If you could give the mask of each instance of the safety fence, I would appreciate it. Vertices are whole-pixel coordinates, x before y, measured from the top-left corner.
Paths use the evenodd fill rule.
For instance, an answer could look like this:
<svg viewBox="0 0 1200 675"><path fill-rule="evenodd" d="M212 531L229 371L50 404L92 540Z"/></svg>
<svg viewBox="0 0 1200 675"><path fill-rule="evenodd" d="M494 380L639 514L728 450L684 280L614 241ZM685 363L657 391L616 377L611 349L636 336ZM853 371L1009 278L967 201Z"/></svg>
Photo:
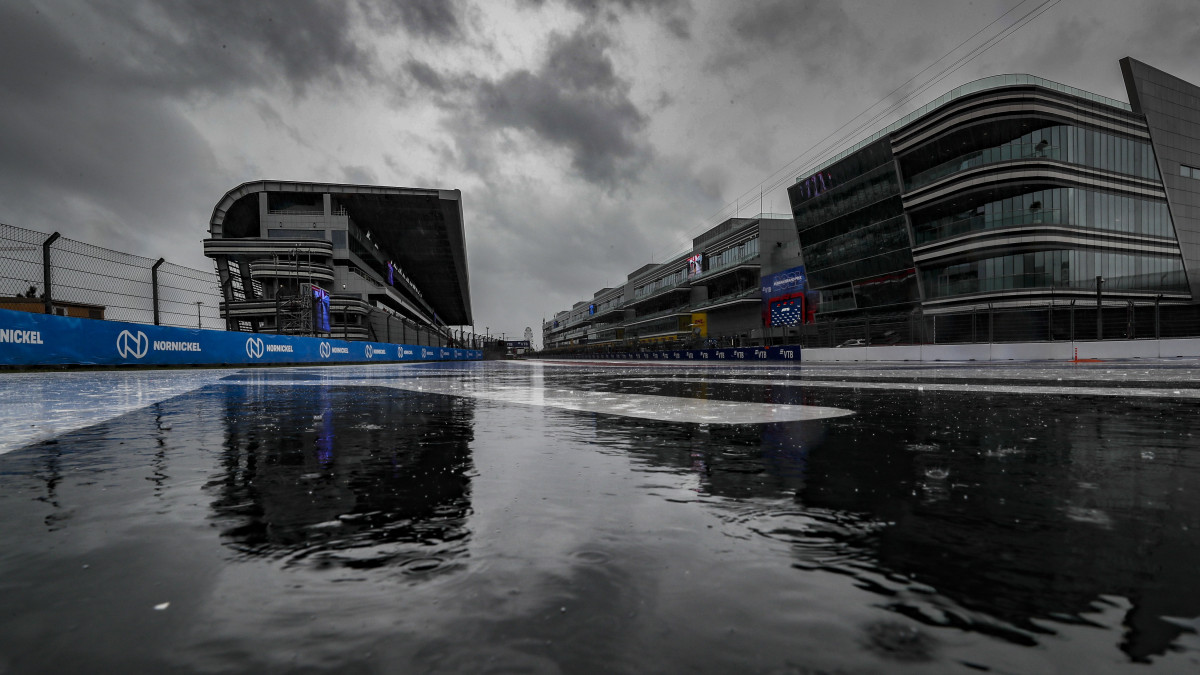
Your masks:
<svg viewBox="0 0 1200 675"><path fill-rule="evenodd" d="M70 317L187 328L225 330L228 322L221 315L223 299L216 273L112 250L60 236L57 232L50 234L0 223L0 309L5 309ZM430 326L372 307L367 311L365 339L376 342L446 348L484 349L485 337L463 330ZM339 326L333 326L329 338L363 339L340 332Z"/></svg>
<svg viewBox="0 0 1200 675"><path fill-rule="evenodd" d="M221 298L217 277L214 273L112 250L62 237L0 223L0 307L64 316L183 327L221 329L226 326L220 315Z"/></svg>
<svg viewBox="0 0 1200 675"><path fill-rule="evenodd" d="M342 340L300 336L244 333L105 321L0 309L0 366L15 367L70 365L109 366L230 365L364 363L391 363L411 361L462 361L482 359L482 351L459 348Z"/></svg>

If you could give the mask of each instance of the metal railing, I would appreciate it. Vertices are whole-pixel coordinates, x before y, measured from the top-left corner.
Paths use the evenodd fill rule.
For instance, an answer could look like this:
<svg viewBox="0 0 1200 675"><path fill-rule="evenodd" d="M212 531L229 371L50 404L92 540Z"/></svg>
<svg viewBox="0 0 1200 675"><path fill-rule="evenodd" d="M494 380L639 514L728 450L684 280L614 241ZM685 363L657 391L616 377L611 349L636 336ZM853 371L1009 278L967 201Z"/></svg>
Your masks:
<svg viewBox="0 0 1200 675"><path fill-rule="evenodd" d="M1054 225L1071 224L1064 221L1061 209L1041 209L1032 211L1017 213L988 220L985 215L976 215L934 226L914 226L914 232L917 246L968 233L1024 225L1038 225L1043 224Z"/></svg>
<svg viewBox="0 0 1200 675"><path fill-rule="evenodd" d="M1065 158L1059 147L1042 144L1022 143L1020 144L1008 144L976 151L955 158L915 174L906 181L905 190L913 190L931 184L946 176L980 166L1009 161L1038 158L1061 160Z"/></svg>
<svg viewBox="0 0 1200 675"><path fill-rule="evenodd" d="M167 262L120 252L62 237L58 233L48 234L0 223L0 306L54 314L169 326L217 329L226 327L218 309L222 299L216 274Z"/></svg>
<svg viewBox="0 0 1200 675"><path fill-rule="evenodd" d="M219 309L224 301L217 274L104 248L63 237L57 232L50 234L0 223L0 308L87 318L178 327L223 330L228 326ZM426 346L482 348L486 338L466 330L422 325L376 308L368 308L365 325L347 327L346 336L388 342ZM335 325L331 337L342 337L342 328ZM350 329L367 335L349 336Z"/></svg>

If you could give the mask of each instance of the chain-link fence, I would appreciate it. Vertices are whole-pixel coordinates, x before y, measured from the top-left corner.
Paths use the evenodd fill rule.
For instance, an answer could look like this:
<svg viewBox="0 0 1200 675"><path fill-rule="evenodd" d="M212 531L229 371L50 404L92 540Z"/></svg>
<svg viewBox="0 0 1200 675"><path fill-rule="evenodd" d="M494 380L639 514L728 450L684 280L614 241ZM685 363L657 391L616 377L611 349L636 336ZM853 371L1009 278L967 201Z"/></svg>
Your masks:
<svg viewBox="0 0 1200 675"><path fill-rule="evenodd" d="M0 308L87 318L193 328L226 330L227 323L220 313L223 300L217 274L125 253L50 234L0 223ZM346 333L345 338L425 346L483 348L484 338L465 330L427 326L373 307L366 309L365 335ZM331 337L343 337L335 325Z"/></svg>
<svg viewBox="0 0 1200 675"><path fill-rule="evenodd" d="M0 223L0 307L81 317L171 326L223 329L226 325L220 316L221 297L216 274L117 251L50 234Z"/></svg>

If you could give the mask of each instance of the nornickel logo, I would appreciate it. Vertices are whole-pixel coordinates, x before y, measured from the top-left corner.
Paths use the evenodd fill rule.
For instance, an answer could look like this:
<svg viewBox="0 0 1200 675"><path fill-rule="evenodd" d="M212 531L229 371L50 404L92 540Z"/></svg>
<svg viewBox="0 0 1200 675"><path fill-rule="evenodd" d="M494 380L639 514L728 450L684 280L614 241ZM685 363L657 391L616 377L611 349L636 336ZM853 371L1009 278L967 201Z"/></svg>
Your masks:
<svg viewBox="0 0 1200 675"><path fill-rule="evenodd" d="M365 355L367 359L373 358L374 352L373 347L368 343L365 347Z"/></svg>
<svg viewBox="0 0 1200 675"><path fill-rule="evenodd" d="M331 348L329 343L325 342L321 342L319 346L319 351L321 358L329 358L331 354Z"/></svg>
<svg viewBox="0 0 1200 675"><path fill-rule="evenodd" d="M247 339L245 349L247 356L254 359L261 358L264 352L264 344L262 339L252 337Z"/></svg>
<svg viewBox="0 0 1200 675"><path fill-rule="evenodd" d="M146 355L149 348L149 340L145 333L141 331L137 331L136 335L127 330L123 330L117 337L116 346L118 354L123 358L128 358L141 359Z"/></svg>

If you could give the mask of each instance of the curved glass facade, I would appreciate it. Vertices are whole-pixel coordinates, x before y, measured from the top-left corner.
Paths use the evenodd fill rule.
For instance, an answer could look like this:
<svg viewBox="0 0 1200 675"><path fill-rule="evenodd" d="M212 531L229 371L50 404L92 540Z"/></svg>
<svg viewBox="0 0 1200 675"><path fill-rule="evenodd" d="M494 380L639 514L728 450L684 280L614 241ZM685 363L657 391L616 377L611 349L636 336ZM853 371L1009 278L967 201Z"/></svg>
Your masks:
<svg viewBox="0 0 1200 675"><path fill-rule="evenodd" d="M853 176L843 184L821 195L819 201L806 208L797 207L797 226L801 233L815 225L835 219L892 196L900 194L900 188L893 165L889 162L874 169L860 176Z"/></svg>
<svg viewBox="0 0 1200 675"><path fill-rule="evenodd" d="M905 190L916 189L934 182L946 176L975 167L1020 159L1047 158L1154 180L1159 179L1152 149L1149 143L1074 125L1053 125L1030 132L1001 144L972 151L906 177Z"/></svg>
<svg viewBox="0 0 1200 675"><path fill-rule="evenodd" d="M819 313L896 314L927 301L937 301L937 313L951 313L967 306L1024 295L1019 291L1065 289L1074 296L1095 290L1097 276L1105 277L1104 291L1132 301L1147 302L1160 292L1177 301L1190 293L1184 262L1187 258L1187 212L1168 202L1176 165L1156 154L1167 151L1151 143L1147 121L1125 104L1042 81L1001 77L956 90L800 176L788 191L811 288L820 293ZM939 110L947 101L996 86L1044 86L1066 95L1030 90L977 98L966 105ZM1173 173L1165 179L1159 172L1158 160Z"/></svg>
<svg viewBox="0 0 1200 675"><path fill-rule="evenodd" d="M914 215L913 224L914 241L917 246L972 232L1035 224L1050 224L1143 235L1174 238L1175 234L1166 202L1079 188L1055 188L1031 191L1024 194L983 204L973 208L923 222Z"/></svg>
<svg viewBox="0 0 1200 675"><path fill-rule="evenodd" d="M1051 250L1030 253L1014 254L943 266L931 266L921 270L927 298L940 298L977 293L1021 289L1039 289L1058 288L1082 290L1095 290L1095 276L1104 276L1104 291L1187 291L1187 285L1181 258L1177 256L1140 255L1101 251L1069 250Z"/></svg>

